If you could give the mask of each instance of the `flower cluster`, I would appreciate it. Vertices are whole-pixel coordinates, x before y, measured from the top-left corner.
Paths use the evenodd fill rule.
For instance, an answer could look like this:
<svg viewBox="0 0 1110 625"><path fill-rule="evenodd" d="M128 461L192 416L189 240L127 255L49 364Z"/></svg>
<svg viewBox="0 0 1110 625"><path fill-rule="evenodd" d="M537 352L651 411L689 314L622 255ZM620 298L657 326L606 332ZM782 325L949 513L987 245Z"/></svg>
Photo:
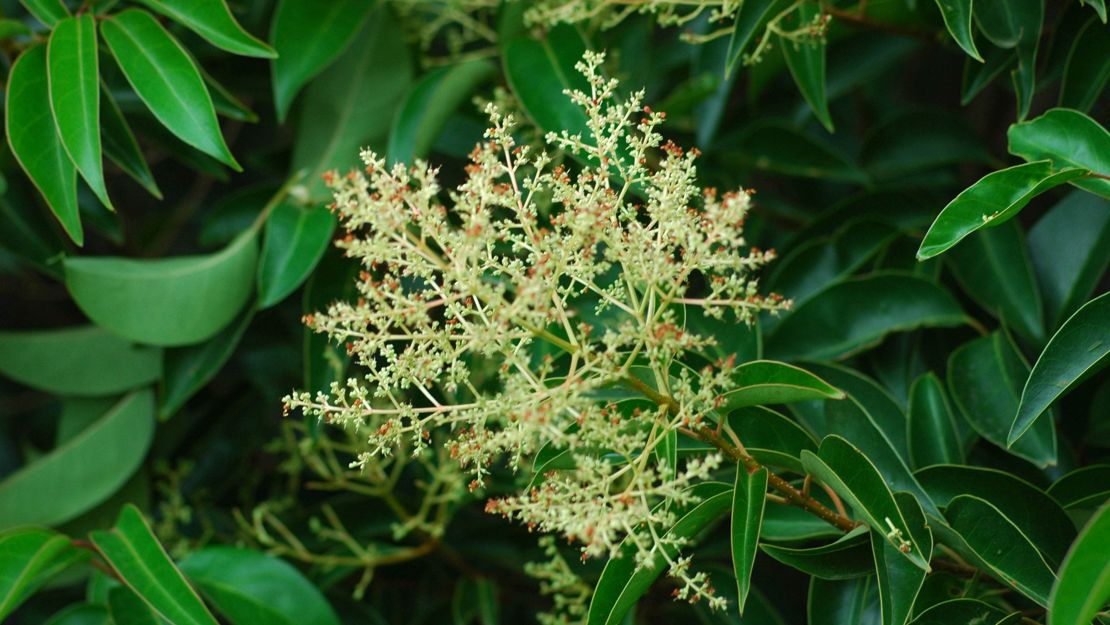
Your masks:
<svg viewBox="0 0 1110 625"><path fill-rule="evenodd" d="M634 544L640 565L662 556L682 586L680 597L714 599L705 575L690 572L688 558L670 558L682 541L664 536L681 505L694 503L690 486L710 478L722 459L714 454L679 461L674 442L678 431L696 429L716 418L713 410L728 387L732 361L695 363L688 357L714 345L714 337L695 328L696 315L750 322L759 311L777 311L789 305L777 296L760 296L752 274L774 258L774 252L747 248L742 232L751 194L700 189L696 182L696 153L664 141L658 130L665 116L642 105L643 92L618 100L616 82L601 75L602 54L588 53L578 67L591 89L567 94L586 113L588 133L547 135L551 153L515 142L513 118L488 107L492 127L471 154L464 183L447 192L438 185L436 169L425 163L389 166L379 155L364 151L365 171L329 176L337 212L348 233L338 244L362 265L357 302L338 302L304 321L342 344L366 373L319 394L295 393L286 398L287 406L361 433L368 444L354 464L364 465L402 448L418 455L438 444L470 475L470 490L482 487L499 461L520 472L533 460L535 473L524 492L490 501L486 509L579 544L583 558L617 556L622 544ZM573 164L555 164L563 154L573 157Z"/></svg>

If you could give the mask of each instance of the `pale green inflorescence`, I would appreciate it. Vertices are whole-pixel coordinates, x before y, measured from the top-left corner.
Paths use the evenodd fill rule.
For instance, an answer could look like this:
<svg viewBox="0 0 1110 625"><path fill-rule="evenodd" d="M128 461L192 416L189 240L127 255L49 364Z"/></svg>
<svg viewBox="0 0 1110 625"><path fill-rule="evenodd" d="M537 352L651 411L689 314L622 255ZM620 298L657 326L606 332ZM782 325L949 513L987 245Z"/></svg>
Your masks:
<svg viewBox="0 0 1110 625"><path fill-rule="evenodd" d="M513 119L488 106L492 126L472 153L465 181L450 193L439 188L436 170L423 162L389 167L378 154L363 152L367 172L332 177L336 210L349 234L339 245L363 266L357 302L338 302L305 322L343 344L365 373L320 394L296 393L286 398L287 407L366 434L367 446L354 464L365 466L403 446L419 454L440 443L472 478L471 490L482 486L498 460L519 471L542 448L567 452L574 468L545 472L520 494L489 501L487 510L579 543L583 558L615 556L623 539L634 542L641 565L662 556L679 585L677 597L723 605L702 573L690 571L688 558L669 556L663 545L681 546L681 540L665 537L678 505L692 503L691 485L709 479L722 458L714 453L673 464L661 445L680 428L695 428L711 418L721 394L729 389L730 361L693 368L684 358L714 345L714 337L686 326L692 313L750 323L758 311L778 311L789 304L777 296L759 296L753 273L774 258L773 252L747 248L742 234L750 194L698 188L694 152L664 142L657 130L665 115L642 106L642 91L619 101L616 82L601 76L602 54L588 53L578 67L590 84L589 92L567 92L588 117L588 134L549 134L545 140L554 153L571 153L583 164L571 168L552 164L553 155L513 142ZM578 588L556 569L534 569L558 576L557 588ZM671 397L674 402L651 401L635 388ZM564 598L569 614L583 602Z"/></svg>

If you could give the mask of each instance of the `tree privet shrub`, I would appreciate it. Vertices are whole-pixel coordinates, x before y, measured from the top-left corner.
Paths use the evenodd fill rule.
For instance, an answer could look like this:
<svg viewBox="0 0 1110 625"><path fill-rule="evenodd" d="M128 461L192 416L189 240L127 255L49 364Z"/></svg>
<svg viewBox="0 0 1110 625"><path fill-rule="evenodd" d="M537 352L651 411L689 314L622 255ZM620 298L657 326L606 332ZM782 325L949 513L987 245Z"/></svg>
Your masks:
<svg viewBox="0 0 1110 625"><path fill-rule="evenodd" d="M0 0L5 147L0 163L0 619L5 623L139 625L546 624L1081 625L1110 621L1110 190L1110 33L1104 0L690 0L327 0Z"/></svg>

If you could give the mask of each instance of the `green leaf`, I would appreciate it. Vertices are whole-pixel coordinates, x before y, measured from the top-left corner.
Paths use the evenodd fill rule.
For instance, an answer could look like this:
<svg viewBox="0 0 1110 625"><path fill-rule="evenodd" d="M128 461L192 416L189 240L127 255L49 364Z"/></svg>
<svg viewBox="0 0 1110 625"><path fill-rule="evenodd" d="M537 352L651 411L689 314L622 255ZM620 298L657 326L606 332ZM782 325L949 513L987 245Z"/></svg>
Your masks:
<svg viewBox="0 0 1110 625"><path fill-rule="evenodd" d="M769 404L778 404L819 399L843 399L844 393L804 369L784 363L773 361L760 360L745 363L737 367L731 372L732 390L722 395L718 410L723 413L742 407Z"/></svg>
<svg viewBox="0 0 1110 625"><path fill-rule="evenodd" d="M907 438L907 416L897 400L874 380L853 369L838 364L811 362L804 366L844 391L859 406L843 406L834 408L828 401L821 406L826 412L825 427L820 429L820 436L829 433L828 427L835 427L862 418L887 441L883 446L888 448L904 463L908 463L910 454ZM854 430L834 431L861 446L863 440L872 438ZM861 447L876 463L876 449ZM908 491L913 489L904 486Z"/></svg>
<svg viewBox="0 0 1110 625"><path fill-rule="evenodd" d="M762 406L754 406L737 410L728 415L728 423L730 428L741 437L747 451L761 463L788 468L798 472L802 471L800 460L801 451L806 448L816 453L817 445L813 438L803 429L784 415Z"/></svg>
<svg viewBox="0 0 1110 625"><path fill-rule="evenodd" d="M751 579L764 512L768 481L768 470L762 467L753 473L748 471L743 464L737 464L737 474L733 491L732 507L731 511L730 542L734 572L738 587L738 611L742 615L751 587Z"/></svg>
<svg viewBox="0 0 1110 625"><path fill-rule="evenodd" d="M905 625L911 616L912 608L925 580L926 572L907 560L888 540L884 540L878 532L872 531L870 540L878 585L883 625ZM912 494L900 492L895 494L896 501L914 536L916 543L921 545L927 557L932 553L933 541L924 513Z"/></svg>
<svg viewBox="0 0 1110 625"><path fill-rule="evenodd" d="M1110 202L1080 190L1073 190L1050 210L1031 228L1027 239L1034 270L1043 296L1049 329L1056 328L1088 299L1110 264Z"/></svg>
<svg viewBox="0 0 1110 625"><path fill-rule="evenodd" d="M948 386L957 407L971 425L981 436L999 447L1007 447L1007 437L1018 409L1021 387L1028 376L1029 368L1021 355L1006 335L1000 331L964 344L951 353L948 362ZM1028 460L1041 467L1055 464L1057 455L1055 427L1050 418L1041 422L1009 449L1010 453Z"/></svg>
<svg viewBox="0 0 1110 625"><path fill-rule="evenodd" d="M164 618L176 625L217 625L217 622L171 560L137 508L129 504L122 509L115 527L110 530L93 531L90 538L104 558L116 572L124 583Z"/></svg>
<svg viewBox="0 0 1110 625"><path fill-rule="evenodd" d="M813 576L810 581L806 608L808 625L879 625L880 620L878 589L874 579L869 577L861 577L849 580L824 580Z"/></svg>
<svg viewBox="0 0 1110 625"><path fill-rule="evenodd" d="M917 253L918 260L925 260L943 253L980 228L996 226L1013 217L1034 197L1052 188L1086 175L1087 171L1083 169L1066 169L1054 172L1050 161L1036 161L1008 168L986 175L947 204L930 227L923 240Z"/></svg>
<svg viewBox="0 0 1110 625"><path fill-rule="evenodd" d="M589 135L585 113L562 92L569 89L589 89L583 77L574 67L581 60L587 48L580 34L571 25L560 25L551 29L541 41L522 35L503 44L504 72L510 86L531 118L545 132L567 131L572 134L581 133L588 141Z"/></svg>
<svg viewBox="0 0 1110 625"><path fill-rule="evenodd" d="M1040 346L1045 340L1043 315L1041 299L1022 231L1016 222L1011 221L993 228L981 230L966 238L961 245L951 250L946 257L947 264L968 296L991 314L1016 331L1024 338Z"/></svg>
<svg viewBox="0 0 1110 625"><path fill-rule="evenodd" d="M324 205L306 210L289 202L282 202L275 207L267 220L258 273L258 287L259 309L265 309L283 300L307 279L327 248L336 224L336 218Z"/></svg>
<svg viewBox="0 0 1110 625"><path fill-rule="evenodd" d="M153 382L161 376L161 349L134 345L95 326L84 326L58 330L0 333L0 373L28 386L51 393L66 395L91 396L113 395Z"/></svg>
<svg viewBox="0 0 1110 625"><path fill-rule="evenodd" d="M830 538L834 539L839 537L843 534L836 528L815 516L795 506L773 505L765 509L760 539L767 543L808 543L816 540ZM820 499L822 495L815 491L810 494ZM799 473L804 470L799 468ZM827 505L832 505L830 500Z"/></svg>
<svg viewBox="0 0 1110 625"><path fill-rule="evenodd" d="M983 34L995 45L1005 48L1014 48L1025 38L1034 36L1029 32L1029 27L1043 11L1040 0L981 0L974 3L974 16Z"/></svg>
<svg viewBox="0 0 1110 625"><path fill-rule="evenodd" d="M323 594L296 569L285 561L258 551L213 545L194 552L180 563L180 569L218 611L235 625L339 625L339 620Z"/></svg>
<svg viewBox="0 0 1110 625"><path fill-rule="evenodd" d="M48 27L53 28L57 23L70 15L69 11L62 0L20 0L21 4L37 19Z"/></svg>
<svg viewBox="0 0 1110 625"><path fill-rule="evenodd" d="M107 609L102 606L83 604L74 604L53 615L44 625L115 625Z"/></svg>
<svg viewBox="0 0 1110 625"><path fill-rule="evenodd" d="M984 625L997 622L1007 614L998 608L977 599L965 598L958 598L942 602L932 606L922 612L912 621L912 625Z"/></svg>
<svg viewBox="0 0 1110 625"><path fill-rule="evenodd" d="M77 305L95 323L125 338L154 345L175 346L197 343L213 336L234 319L249 297L254 280L258 252L254 231L248 231L221 251L208 255L146 260L105 257L78 257L65 259L66 286Z"/></svg>
<svg viewBox="0 0 1110 625"><path fill-rule="evenodd" d="M438 68L428 73L415 84L405 97L399 108L390 133L388 152L390 163L402 163L411 164L414 158L425 158L441 133L449 118L467 99L478 85L482 84L496 72L496 66L485 60L476 60Z"/></svg>
<svg viewBox="0 0 1110 625"><path fill-rule="evenodd" d="M933 170L939 167L956 163L975 162L989 164L995 161L984 143L970 127L963 117L942 111L929 109L909 109L889 116L869 133L861 148L860 161L872 178L884 181L900 181L912 174Z"/></svg>
<svg viewBox="0 0 1110 625"><path fill-rule="evenodd" d="M1090 117L1076 110L1056 108L1030 121L1012 125L1007 132L1010 153L1030 161L1048 160L1059 175L1077 168L1110 177L1110 132ZM1110 181L1104 178L1085 177L1067 180L1073 185L1106 198L1110 198Z"/></svg>
<svg viewBox="0 0 1110 625"><path fill-rule="evenodd" d="M140 0L154 10L182 24L215 46L237 55L267 58L273 58L278 55L271 47L245 31L235 19L224 0Z"/></svg>
<svg viewBox="0 0 1110 625"><path fill-rule="evenodd" d="M165 352L165 369L160 396L159 417L164 420L176 414L192 396L212 380L231 356L254 317L256 311L254 307L248 307L241 313L240 317L215 336L202 343L185 347L170 349Z"/></svg>
<svg viewBox="0 0 1110 625"><path fill-rule="evenodd" d="M143 602L141 598L130 589L121 585L117 585L108 591L107 605L112 618L112 622L116 625L162 625L163 622L148 605Z"/></svg>
<svg viewBox="0 0 1110 625"><path fill-rule="evenodd" d="M140 390L127 395L78 435L5 478L0 485L0 528L28 524L55 525L74 518L107 498L123 485L142 462L150 445L154 429L153 394L148 390Z"/></svg>
<svg viewBox="0 0 1110 625"><path fill-rule="evenodd" d="M281 0L275 11L270 34L271 45L278 55L273 64L273 80L274 100L279 122L284 122L295 96L306 83L336 60L351 43L376 4L367 0L334 0L321 4L315 0Z"/></svg>
<svg viewBox="0 0 1110 625"><path fill-rule="evenodd" d="M107 88L101 89L102 134L103 150L105 155L157 199L162 199L162 195L134 136L123 115Z"/></svg>
<svg viewBox="0 0 1110 625"><path fill-rule="evenodd" d="M587 625L616 625L623 622L625 616L667 566L662 554L655 554L649 565L637 567L635 545L627 540L619 547L620 555L609 559L602 572L594 591L587 618ZM709 482L704 482L693 487L694 495L700 502L678 513L678 520L663 537L691 539L729 510L733 498L731 488L724 484ZM662 547L672 559L678 551L671 543Z"/></svg>
<svg viewBox="0 0 1110 625"><path fill-rule="evenodd" d="M1026 433L1057 399L1080 382L1110 363L1110 293L1109 291L1087 303L1068 319L1052 337L1034 365L1022 392L1020 404L1006 440L1008 445L1012 445Z"/></svg>
<svg viewBox="0 0 1110 625"><path fill-rule="evenodd" d="M1016 54L1015 50L989 46L985 50L984 63L978 63L969 58L965 62L961 86L961 105L967 106L977 95L1015 62Z"/></svg>
<svg viewBox="0 0 1110 625"><path fill-rule="evenodd" d="M779 12L786 4L785 0L747 0L741 4L736 14L734 28L730 38L726 58L726 76L731 76L756 32L762 30L773 14Z"/></svg>
<svg viewBox="0 0 1110 625"><path fill-rule="evenodd" d="M40 587L61 571L91 555L86 551L76 549L69 538L50 530L39 528L21 528L0 533L0 619L5 618Z"/></svg>
<svg viewBox="0 0 1110 625"><path fill-rule="evenodd" d="M1069 553L1060 570L1059 578L1052 589L1049 604L1049 625L1082 625L1089 624L1110 599L1110 569L1107 565L1106 554L1110 552L1110 503L1103 506L1085 526Z"/></svg>
<svg viewBox="0 0 1110 625"><path fill-rule="evenodd" d="M950 465L936 465L916 472L915 476L937 505L946 506L955 497L962 494L974 495L992 504L1026 534L1050 564L1056 565L1061 562L1068 547L1075 538L1074 526L1059 504L1040 489L1009 473L982 467Z"/></svg>
<svg viewBox="0 0 1110 625"><path fill-rule="evenodd" d="M59 139L52 116L48 82L46 45L38 45L27 49L17 58L8 76L5 112L5 129L13 155L44 198L69 237L78 245L83 245L83 232L78 210L76 184L76 170Z"/></svg>
<svg viewBox="0 0 1110 625"><path fill-rule="evenodd" d="M370 145L380 152L385 146L391 122L413 75L412 63L402 28L385 7L374 12L355 41L334 65L314 80L305 93L301 117L293 152L293 172L304 171L308 177L309 199L322 202L330 197L330 191L322 182L322 174L331 170L347 171L352 168L362 168L358 150Z"/></svg>
<svg viewBox="0 0 1110 625"><path fill-rule="evenodd" d="M814 359L841 358L871 348L892 332L900 332L922 327L947 327L963 324L966 318L959 305L948 292L929 280L908 274L889 272L849 279L826 288L799 306L778 324L767 340L767 353L770 357L786 360L805 358ZM844 323L844 319L852 319L852 324Z"/></svg>
<svg viewBox="0 0 1110 625"><path fill-rule="evenodd" d="M825 179L865 184L868 177L850 159L824 140L800 131L787 122L771 118L758 120L746 126L735 136L721 141L717 147L722 151L724 159L762 170L799 177Z"/></svg>
<svg viewBox="0 0 1110 625"><path fill-rule="evenodd" d="M1098 464L1077 469L1061 477L1049 487L1047 492L1066 509L1073 509L1094 508L1110 498L1110 465L1104 464Z"/></svg>
<svg viewBox="0 0 1110 625"><path fill-rule="evenodd" d="M1097 24L1095 19L1091 18L1081 29L1071 46L1066 61L1059 99L1059 106L1086 112L1091 109L1103 93L1110 78L1110 34L1104 26Z"/></svg>
<svg viewBox="0 0 1110 625"><path fill-rule="evenodd" d="M905 520L895 501L894 497L876 466L856 447L840 436L831 435L823 438L817 455L807 451L802 452L803 465L809 473L838 493L853 509L860 518L875 531L883 534L888 542L895 541L891 531L897 529L910 548L901 554L923 570L929 571L928 559L920 545L916 544Z"/></svg>
<svg viewBox="0 0 1110 625"><path fill-rule="evenodd" d="M103 205L114 211L105 186L101 151L99 79L98 56L95 21L90 13L67 18L58 22L51 34L47 48L48 81L51 109L59 138L71 160Z"/></svg>
<svg viewBox="0 0 1110 625"><path fill-rule="evenodd" d="M870 546L870 533L866 526L861 526L830 543L816 547L798 548L762 544L761 549L768 555L782 563L803 573L823 579L838 580L866 576L872 573L875 568ZM907 564L913 568L912 564L907 560Z"/></svg>
<svg viewBox="0 0 1110 625"><path fill-rule="evenodd" d="M910 397L907 427L911 464L916 467L963 462L964 455L955 418L946 396L942 383L934 373L930 372L916 379L910 390Z"/></svg>
<svg viewBox="0 0 1110 625"><path fill-rule="evenodd" d="M807 37L801 42L783 37L779 37L778 44L782 49L788 69L804 98L819 120L829 132L834 132L834 127L828 107L828 101L826 93L826 44L823 38ZM791 31L803 28L821 15L821 7L815 3L803 3L796 12L783 19L783 27Z"/></svg>
<svg viewBox="0 0 1110 625"><path fill-rule="evenodd" d="M237 171L242 170L230 152L221 134L211 97L193 60L177 40L156 20L147 12L136 9L128 9L104 19L101 23L101 35L131 86L161 124L186 143L230 166Z"/></svg>
<svg viewBox="0 0 1110 625"><path fill-rule="evenodd" d="M945 516L951 528L961 537L994 577L1043 606L1047 606L1049 593L1055 580L1053 572L1027 536L995 506L981 498L970 495L960 495L950 501L945 511Z"/></svg>
<svg viewBox="0 0 1110 625"><path fill-rule="evenodd" d="M946 27L949 33L959 46L971 57L978 61L984 61L975 45L972 27L972 10L973 0L935 0L942 15Z"/></svg>

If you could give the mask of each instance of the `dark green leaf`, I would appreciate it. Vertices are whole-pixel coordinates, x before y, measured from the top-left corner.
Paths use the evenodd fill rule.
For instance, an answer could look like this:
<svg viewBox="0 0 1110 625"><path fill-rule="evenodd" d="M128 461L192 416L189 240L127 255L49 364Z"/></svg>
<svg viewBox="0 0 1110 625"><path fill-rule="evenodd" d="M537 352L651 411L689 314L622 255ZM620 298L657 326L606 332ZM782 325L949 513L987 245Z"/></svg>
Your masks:
<svg viewBox="0 0 1110 625"><path fill-rule="evenodd" d="M1110 498L1110 465L1104 464L1098 464L1077 469L1065 475L1050 486L1047 492L1065 508L1095 508Z"/></svg>
<svg viewBox="0 0 1110 625"><path fill-rule="evenodd" d="M861 148L860 161L873 179L887 181L898 181L910 175L955 163L976 162L989 164L994 160L981 140L962 117L941 111L926 109L908 111L890 116L870 133ZM956 0L939 0L945 2Z"/></svg>
<svg viewBox="0 0 1110 625"><path fill-rule="evenodd" d="M968 598L958 598L942 602L930 607L921 613L912 621L912 625L985 625L989 623L996 623L1006 616L1005 612L980 600Z"/></svg>
<svg viewBox="0 0 1110 625"><path fill-rule="evenodd" d="M123 582L164 618L176 625L217 625L217 622L171 560L136 507L127 504L121 511L115 527L111 530L93 532L90 537L103 557L117 573Z"/></svg>
<svg viewBox="0 0 1110 625"><path fill-rule="evenodd" d="M134 345L93 325L48 331L0 333L0 373L36 389L64 395L93 396L112 395L156 381L161 376L161 349Z"/></svg>
<svg viewBox="0 0 1110 625"><path fill-rule="evenodd" d="M1049 329L1055 329L1087 300L1110 264L1110 202L1080 190L1073 190L1029 230L1028 241L1032 262L1043 296Z"/></svg>
<svg viewBox="0 0 1110 625"><path fill-rule="evenodd" d="M888 333L905 331L921 327L944 327L961 325L966 318L959 305L948 292L927 279L901 273L880 273L851 279L835 284L816 294L787 316L767 339L767 355L786 360L803 358L820 359L842 358L867 349L879 343ZM845 324L844 319L851 319L853 323Z"/></svg>
<svg viewBox="0 0 1110 625"><path fill-rule="evenodd" d="M722 403L717 409L723 413L742 407L769 404L778 404L819 399L841 399L845 394L806 370L785 363L761 360L745 363L735 368L731 374L734 389L721 396Z"/></svg>
<svg viewBox="0 0 1110 625"><path fill-rule="evenodd" d="M1007 438L1007 444L1012 445L1020 439L1049 408L1051 404L1076 384L1110 363L1110 296L1108 292L1088 302L1069 318L1053 336L1035 363L1022 392L1020 404Z"/></svg>
<svg viewBox="0 0 1110 625"><path fill-rule="evenodd" d="M76 184L76 170L58 137L52 116L48 82L46 45L38 45L27 49L19 56L10 71L7 84L5 114L6 132L13 155L39 191L71 239L79 245L83 244L83 231L78 210Z"/></svg>
<svg viewBox="0 0 1110 625"><path fill-rule="evenodd" d="M772 505L765 508L761 535L761 539L766 543L810 543L815 540L841 537L841 531L817 517L795 506L783 505ZM810 493L820 499L820 494L815 490Z"/></svg>
<svg viewBox="0 0 1110 625"><path fill-rule="evenodd" d="M931 372L918 378L911 387L908 423L909 454L914 467L963 462L964 456L954 415L947 399L943 385L936 375Z"/></svg>
<svg viewBox="0 0 1110 625"><path fill-rule="evenodd" d="M774 466L780 466L801 472L800 455L803 448L816 452L817 444L807 432L784 415L762 406L755 406L737 410L728 415L728 425L742 440L747 451L762 463Z"/></svg>
<svg viewBox="0 0 1110 625"><path fill-rule="evenodd" d="M200 344L184 347L170 349L165 352L165 370L160 397L159 417L164 420L176 414L189 398L211 381L231 356L254 316L255 312L254 307L248 307L241 314L239 319L229 325L217 335Z"/></svg>
<svg viewBox="0 0 1110 625"><path fill-rule="evenodd" d="M209 255L147 260L101 257L68 258L65 262L67 288L78 306L97 324L119 335L138 342L169 346L194 344L213 336L234 319L249 297L254 280L258 253L254 231L248 231L221 251Z"/></svg>
<svg viewBox="0 0 1110 625"><path fill-rule="evenodd" d="M390 133L388 153L390 162L410 164L414 158L424 158L442 131L448 119L466 100L477 86L486 81L496 70L495 66L484 59L443 67L428 73L416 83L406 96L399 109Z"/></svg>
<svg viewBox="0 0 1110 625"><path fill-rule="evenodd" d="M218 48L240 55L267 58L273 58L278 55L273 49L244 30L235 19L224 0L141 0L144 4L189 28Z"/></svg>
<svg viewBox="0 0 1110 625"><path fill-rule="evenodd" d="M1021 389L1028 375L1029 367L1007 336L1000 332L970 341L951 353L948 363L948 386L953 398L961 413L979 434L999 447L1007 447L1007 437L1018 409ZM1050 418L1042 421L1010 448L1010 452L1042 467L1054 464L1057 456L1055 427Z"/></svg>
<svg viewBox="0 0 1110 625"><path fill-rule="evenodd" d="M834 132L834 127L828 107L826 91L826 44L823 38L803 36L802 41L780 37L778 43L782 50L789 70L801 93L819 120L829 132ZM797 31L809 25L816 19L821 19L821 7L815 3L803 3L796 12L783 19L783 27L792 31Z"/></svg>
<svg viewBox="0 0 1110 625"><path fill-rule="evenodd" d="M146 11L129 9L113 15L101 22L101 34L131 86L157 119L171 132L186 143L236 169L241 169L230 152L221 134L211 97L193 60L176 39Z"/></svg>
<svg viewBox="0 0 1110 625"><path fill-rule="evenodd" d="M1011 49L987 46L983 63L976 62L970 58L965 60L961 89L961 104L965 106L973 99L986 87L1015 62L1016 52Z"/></svg>
<svg viewBox="0 0 1110 625"><path fill-rule="evenodd" d="M751 579L764 512L768 480L768 472L766 468L761 468L751 474L743 464L737 464L737 475L733 491L730 540L734 572L738 587L738 612L743 614L745 604L751 588Z"/></svg>
<svg viewBox="0 0 1110 625"><path fill-rule="evenodd" d="M163 622L148 605L143 602L132 590L119 584L108 591L107 605L112 618L112 622L116 625L162 625Z"/></svg>
<svg viewBox="0 0 1110 625"><path fill-rule="evenodd" d="M1012 125L1007 132L1010 152L1029 161L1049 160L1054 169L1061 174L1074 168L1091 171L1102 176L1110 176L1110 132L1097 122L1081 112L1069 109L1055 108L1030 121ZM1106 198L1110 198L1110 181L1105 178L1084 177L1067 180L1078 187Z"/></svg>
<svg viewBox="0 0 1110 625"><path fill-rule="evenodd" d="M44 625L114 625L111 616L105 607L85 604L76 604L68 607L53 615Z"/></svg>
<svg viewBox="0 0 1110 625"><path fill-rule="evenodd" d="M726 68L726 75L731 76L735 70L737 63L742 61L744 53L757 31L762 30L766 23L776 12L781 11L786 4L785 0L750 0L741 4L735 18L735 24L728 46Z"/></svg>
<svg viewBox="0 0 1110 625"><path fill-rule="evenodd" d="M812 576L807 597L807 625L879 625L881 621L878 591L874 578L863 577L847 580L825 580Z"/></svg>
<svg viewBox="0 0 1110 625"><path fill-rule="evenodd" d="M799 177L826 179L865 184L867 177L861 170L835 147L818 138L803 133L784 121L769 119L757 121L747 126L734 138L722 140L720 147L726 158L763 170Z"/></svg>
<svg viewBox="0 0 1110 625"><path fill-rule="evenodd" d="M1087 524L1072 547L1060 571L1058 580L1052 590L1049 605L1049 624L1054 625L1084 625L1091 622L1095 615L1103 609L1110 598L1110 569L1107 565L1106 554L1110 552L1110 503L1102 507Z"/></svg>
<svg viewBox="0 0 1110 625"><path fill-rule="evenodd" d="M60 21L71 15L62 0L20 0L21 4L37 19L45 25L52 28Z"/></svg>
<svg viewBox="0 0 1110 625"><path fill-rule="evenodd" d="M78 435L7 477L0 484L0 528L28 524L57 524L72 519L104 500L122 486L143 461L152 438L154 426L153 394L145 389L126 396Z"/></svg>
<svg viewBox="0 0 1110 625"><path fill-rule="evenodd" d="M0 533L0 619L5 618L40 587L57 574L76 562L89 557L89 552L76 549L69 538L50 530L39 528L21 528Z"/></svg>
<svg viewBox="0 0 1110 625"><path fill-rule="evenodd" d="M267 220L258 274L258 287L259 309L265 309L281 301L296 289L307 278L321 258L331 240L331 236L336 224L335 216L323 205L307 210L285 201L275 207Z"/></svg>
<svg viewBox="0 0 1110 625"><path fill-rule="evenodd" d="M297 94L306 83L336 60L351 43L376 4L367 0L333 0L322 5L314 0L281 0L275 10L270 36L271 45L278 55L273 64L273 80L274 100L279 121L284 121Z"/></svg>
<svg viewBox="0 0 1110 625"><path fill-rule="evenodd" d="M1017 46L1025 38L1033 37L1035 33L1029 32L1031 24L1037 23L1037 34L1039 34L1039 18L1044 10L1040 0L978 0L974 5L974 16L983 34L994 44L1004 48L1011 48Z"/></svg>
<svg viewBox="0 0 1110 625"><path fill-rule="evenodd" d="M864 525L833 542L818 547L794 548L764 544L760 547L766 554L792 568L812 576L824 579L836 580L867 576L875 570L875 564L871 554L870 540L871 533ZM910 567L916 568L913 564L904 558Z"/></svg>
<svg viewBox="0 0 1110 625"><path fill-rule="evenodd" d="M550 132L566 131L572 134L580 133L589 140L585 113L562 93L569 89L588 89L582 76L575 68L587 49L584 40L572 26L560 25L550 30L542 40L523 36L504 43L502 56L506 78L524 109L542 130Z"/></svg>
<svg viewBox="0 0 1110 625"><path fill-rule="evenodd" d="M972 0L936 0L937 5L943 17L947 30L959 46L971 57L981 62L983 61L975 45L972 27Z"/></svg>
<svg viewBox="0 0 1110 625"><path fill-rule="evenodd" d="M235 625L338 625L339 620L322 593L296 569L284 561L258 551L213 545L192 553L180 563L180 569L218 611Z"/></svg>
<svg viewBox="0 0 1110 625"><path fill-rule="evenodd" d="M162 195L132 132L118 106L107 89L101 89L102 134L103 150L105 155L157 199L162 199Z"/></svg>
<svg viewBox="0 0 1110 625"><path fill-rule="evenodd" d="M1103 93L1110 78L1110 35L1105 26L1097 23L1092 17L1082 28L1072 44L1067 58L1059 100L1059 106L1075 109L1085 112L1091 109Z"/></svg>
<svg viewBox="0 0 1110 625"><path fill-rule="evenodd" d="M1049 593L1055 580L1053 572L1027 536L991 503L972 495L960 495L950 501L945 511L945 516L951 527L966 543L987 568L992 575L1042 606L1047 606Z"/></svg>
<svg viewBox="0 0 1110 625"><path fill-rule="evenodd" d="M879 533L872 531L870 540L878 585L882 615L882 623L889 625L905 625L911 616L913 606L925 579L926 572L907 560L889 541L882 538ZM913 495L903 492L895 493L896 501L912 532L916 543L920 544L927 557L932 553L933 540L923 512Z"/></svg>
<svg viewBox="0 0 1110 625"><path fill-rule="evenodd" d="M999 225L1014 216L1034 197L1052 188L1086 175L1087 170L1074 168L1055 171L1049 161L1043 160L1015 166L988 174L962 192L944 208L930 227L923 240L917 253L917 259L923 260L937 256L955 245L971 233L981 228Z"/></svg>
<svg viewBox="0 0 1110 625"><path fill-rule="evenodd" d="M101 150L99 80L98 57L95 22L91 14L86 13L80 16L66 18L58 22L51 34L47 48L47 66L51 109L59 138L71 160L103 205L114 211L105 186Z"/></svg>

